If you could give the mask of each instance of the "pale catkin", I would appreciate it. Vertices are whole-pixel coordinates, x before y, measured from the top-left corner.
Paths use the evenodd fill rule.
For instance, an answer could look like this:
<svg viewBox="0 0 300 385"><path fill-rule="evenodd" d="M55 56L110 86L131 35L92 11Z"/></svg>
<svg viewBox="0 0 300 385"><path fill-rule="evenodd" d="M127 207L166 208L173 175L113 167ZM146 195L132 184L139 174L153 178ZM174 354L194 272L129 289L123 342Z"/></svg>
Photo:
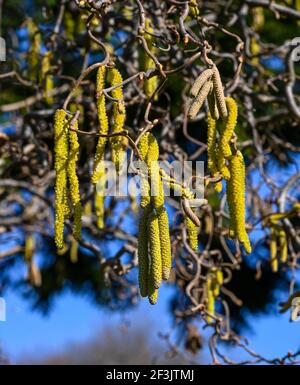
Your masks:
<svg viewBox="0 0 300 385"><path fill-rule="evenodd" d="M190 119L194 119L198 113L202 106L205 100L206 99L211 87L211 81L208 81L203 85L198 94L193 101L189 109L188 116Z"/></svg>
<svg viewBox="0 0 300 385"><path fill-rule="evenodd" d="M276 231L274 227L271 227L270 234L270 263L272 272L274 272L274 273L278 271L278 267L277 250L277 242Z"/></svg>
<svg viewBox="0 0 300 385"><path fill-rule="evenodd" d="M228 113L227 110L224 94L223 87L220 75L218 68L214 65L213 70L213 74L212 78L213 82L214 90L215 95L219 113L221 118L224 119L226 118Z"/></svg>
<svg viewBox="0 0 300 385"><path fill-rule="evenodd" d="M81 224L82 216L82 208L81 204L80 195L79 182L77 174L77 165L79 154L79 145L77 132L78 128L78 122L76 119L73 123L73 129L77 131L71 131L69 126L69 148L68 161L67 174L69 182L70 193L73 209L74 210L73 217L74 220L73 233L75 239L79 240L81 236L81 232L82 222Z"/></svg>
<svg viewBox="0 0 300 385"><path fill-rule="evenodd" d="M190 90L190 94L192 97L196 97L200 90L207 81L209 81L213 74L213 70L209 68L205 70L196 78L196 79Z"/></svg>
<svg viewBox="0 0 300 385"><path fill-rule="evenodd" d="M118 102L113 102L113 124L112 133L117 133L123 130L126 118L126 112L123 94L122 86L112 89L112 96L114 99L118 99ZM118 135L110 138L111 147L112 155L112 159L115 165L118 174L121 170L126 158L126 150L128 139L123 135ZM110 69L111 85L114 86L118 84L124 82L121 73L115 68Z"/></svg>
<svg viewBox="0 0 300 385"><path fill-rule="evenodd" d="M166 209L163 207L157 211L158 221L159 225L160 241L161 250L162 266L162 277L164 280L168 280L171 268L172 261L171 252L171 243L170 239L169 226L168 215Z"/></svg>
<svg viewBox="0 0 300 385"><path fill-rule="evenodd" d="M230 157L229 164L229 168L231 177L227 183L227 198L229 207L230 217L230 230L235 233L238 239L243 245L247 253L251 253L251 246L245 227L245 167L242 152L238 151Z"/></svg>
<svg viewBox="0 0 300 385"><path fill-rule="evenodd" d="M138 253L139 275L139 283L140 293L142 297L148 296L149 267L148 244L149 237L148 236L148 220L151 210L150 206L149 206L143 210L141 216L139 225L138 242Z"/></svg>
<svg viewBox="0 0 300 385"><path fill-rule="evenodd" d="M56 174L55 189L55 242L58 249L62 249L63 245L64 223L66 206L67 173L68 149L68 133L66 121L66 111L60 109L56 111L54 119L54 135L55 167Z"/></svg>
<svg viewBox="0 0 300 385"><path fill-rule="evenodd" d="M107 135L109 130L109 123L107 114L106 109L106 104L105 95L101 93L105 86L106 66L102 66L98 69L96 81L97 105L97 111L99 123L99 134ZM91 179L92 183L96 184L102 175L102 164L104 160L104 154L106 145L108 138L99 136L95 155L93 175Z"/></svg>
<svg viewBox="0 0 300 385"><path fill-rule="evenodd" d="M160 237L158 217L156 213L152 212L149 217L148 227L149 235L150 257L150 283L151 283L149 287L157 289L159 288L162 280L162 265L161 250Z"/></svg>
<svg viewBox="0 0 300 385"><path fill-rule="evenodd" d="M219 113L217 105L215 96L213 87L213 83L212 83L210 91L208 94L207 98L208 102L209 110L211 115L213 119L218 120L219 118Z"/></svg>
<svg viewBox="0 0 300 385"><path fill-rule="evenodd" d="M230 142L234 132L235 127L236 127L238 112L238 108L236 103L234 99L230 97L225 98L228 114L228 115L225 121L222 126L220 138L220 150L221 150L224 157L225 158L227 158L232 155L232 152L230 146Z"/></svg>

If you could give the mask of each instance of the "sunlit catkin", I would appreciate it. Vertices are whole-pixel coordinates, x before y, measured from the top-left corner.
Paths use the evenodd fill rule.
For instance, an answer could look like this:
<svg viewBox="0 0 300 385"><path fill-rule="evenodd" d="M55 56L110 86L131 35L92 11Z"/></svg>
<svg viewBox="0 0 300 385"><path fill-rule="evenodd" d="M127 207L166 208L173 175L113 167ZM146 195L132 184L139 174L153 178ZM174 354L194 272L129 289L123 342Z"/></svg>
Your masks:
<svg viewBox="0 0 300 385"><path fill-rule="evenodd" d="M215 314L215 298L213 293L212 284L212 278L210 274L207 277L206 284L207 302L207 311L209 314L206 319L208 324L212 323L213 322L213 318L210 315L214 316Z"/></svg>
<svg viewBox="0 0 300 385"><path fill-rule="evenodd" d="M73 229L73 235L76 240L80 239L81 235L81 229L82 207L81 203L80 196L79 182L77 174L77 165L79 154L79 145L77 133L78 127L78 121L76 120L72 123L72 127L75 131L71 130L71 127L69 127L69 148L68 161L67 172L69 183L70 193L73 209L74 210L73 217L74 226Z"/></svg>
<svg viewBox="0 0 300 385"><path fill-rule="evenodd" d="M34 254L35 246L35 241L33 236L32 235L28 235L25 240L24 255L24 260L27 262L31 262L32 259Z"/></svg>
<svg viewBox="0 0 300 385"><path fill-rule="evenodd" d="M159 169L158 159L159 155L159 147L157 142L154 136L150 132L148 139L148 147L149 145L148 152L146 160L151 183L150 189L151 195L151 200L155 208L157 209L161 208L164 204L164 194L163 185L160 174Z"/></svg>
<svg viewBox="0 0 300 385"><path fill-rule="evenodd" d="M100 125L99 130L99 134L107 135L109 130L109 124L106 109L106 105L105 96L101 92L105 86L105 81L106 69L103 65L98 69L97 76L96 84L97 104L97 109L99 124ZM104 154L107 141L107 137L102 137L100 136L97 144L95 157L94 164L94 169L92 177L92 183L97 183L102 174L103 167L102 163L104 159Z"/></svg>
<svg viewBox="0 0 300 385"><path fill-rule="evenodd" d="M213 82L214 90L215 95L219 113L221 118L223 119L227 117L227 108L226 106L224 94L223 87L220 75L218 68L215 65L213 68L213 74L212 78Z"/></svg>
<svg viewBox="0 0 300 385"><path fill-rule="evenodd" d="M284 229L280 229L278 232L279 243L280 253L280 260L283 264L284 263L287 261L288 252L287 237L286 233Z"/></svg>
<svg viewBox="0 0 300 385"><path fill-rule="evenodd" d="M196 97L200 90L203 86L205 83L209 81L213 74L213 70L209 68L209 69L204 70L196 79L192 87L191 86L190 94L192 97Z"/></svg>
<svg viewBox="0 0 300 385"><path fill-rule="evenodd" d="M209 112L208 114L207 121L208 125L207 132L207 145L208 163L208 167L213 176L215 176L216 175L218 171L217 167L216 154L216 120L212 118L211 114Z"/></svg>
<svg viewBox="0 0 300 385"><path fill-rule="evenodd" d="M169 228L169 224L168 217L166 209L163 207L157 211L158 222L159 224L160 244L161 248L162 268L162 277L164 280L168 280L171 268L172 259L171 254L171 246Z"/></svg>
<svg viewBox="0 0 300 385"><path fill-rule="evenodd" d="M204 102L207 97L212 85L211 81L207 81L202 87L197 95L193 101L189 109L188 116L190 119L194 119L198 113L202 106Z"/></svg>
<svg viewBox="0 0 300 385"><path fill-rule="evenodd" d="M150 186L148 180L148 167L146 162L148 153L149 146L148 142L149 138L149 132L147 132L141 137L138 146L139 152L142 159L142 163L140 168L141 172L140 178L141 198L141 202L140 204L142 208L144 208L150 204Z"/></svg>
<svg viewBox="0 0 300 385"><path fill-rule="evenodd" d="M277 244L276 229L273 227L271 227L270 234L270 263L272 272L277 272L278 270L277 248Z"/></svg>
<svg viewBox="0 0 300 385"><path fill-rule="evenodd" d="M148 246L148 221L151 210L150 206L142 211L139 225L138 242L138 253L139 275L139 285L141 296L144 297L148 296L149 265Z"/></svg>
<svg viewBox="0 0 300 385"><path fill-rule="evenodd" d="M125 102L124 104L122 86L112 89L112 97L118 100L118 102L113 101L113 124L112 133L117 133L123 130L126 117ZM117 173L119 173L124 163L126 156L127 138L123 135L118 135L110 138L111 147L112 153L112 159L115 165ZM115 68L110 70L110 81L112 86L116 85L123 82L123 78L119 71Z"/></svg>
<svg viewBox="0 0 300 385"><path fill-rule="evenodd" d="M230 179L227 183L227 198L229 207L230 215L230 230L234 232L238 239L243 245L247 253L251 253L251 246L245 227L245 168L243 156L241 152L237 151L234 155L230 157L229 164L230 175L231 175Z"/></svg>
<svg viewBox="0 0 300 385"><path fill-rule="evenodd" d="M198 228L191 219L187 216L185 216L184 219L188 237L188 242L190 246L194 251L198 251Z"/></svg>
<svg viewBox="0 0 300 385"><path fill-rule="evenodd" d="M105 224L104 220L105 208L104 204L105 196L105 192L106 178L104 166L103 164L102 172L100 177L95 188L94 202L96 215L97 219L97 225L99 229L103 229Z"/></svg>
<svg viewBox="0 0 300 385"><path fill-rule="evenodd" d="M65 215L65 201L67 185L67 172L68 150L68 133L66 121L66 112L61 109L56 111L54 120L55 162L56 179L55 186L55 241L58 249L62 249L63 245L64 221Z"/></svg>
<svg viewBox="0 0 300 385"><path fill-rule="evenodd" d="M148 47L149 51L154 55L158 54L158 49L153 45L154 41L154 37L150 34L154 34L154 30L149 19L145 18L145 26L147 33L145 33L144 37ZM149 98L152 96L158 86L158 76L153 76L150 78L144 80L144 89L145 95ZM142 69L146 72L149 70L155 69L156 65L152 58L143 50L141 55L142 59ZM154 100L157 100L157 93L154 98Z"/></svg>
<svg viewBox="0 0 300 385"><path fill-rule="evenodd" d="M227 158L232 155L232 152L230 146L230 141L233 135L235 127L236 127L238 111L237 105L234 99L230 97L225 98L228 114L226 120L222 126L221 132L220 143L220 148L224 157Z"/></svg>
<svg viewBox="0 0 300 385"><path fill-rule="evenodd" d="M153 288L158 289L160 286L162 279L162 265L161 250L160 237L158 217L156 213L152 212L149 217L148 222L149 241L150 251L150 281L149 288Z"/></svg>

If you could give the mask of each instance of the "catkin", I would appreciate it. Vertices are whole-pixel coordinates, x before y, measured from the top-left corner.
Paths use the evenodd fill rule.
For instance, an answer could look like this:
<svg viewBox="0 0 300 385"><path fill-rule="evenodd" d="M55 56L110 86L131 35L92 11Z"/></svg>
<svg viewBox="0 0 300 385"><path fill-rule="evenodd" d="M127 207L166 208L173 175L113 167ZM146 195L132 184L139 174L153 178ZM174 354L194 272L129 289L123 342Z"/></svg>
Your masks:
<svg viewBox="0 0 300 385"><path fill-rule="evenodd" d="M209 68L209 69L204 70L196 79L192 87L191 86L190 94L192 97L196 97L200 90L207 81L209 81L213 74L213 70Z"/></svg>
<svg viewBox="0 0 300 385"><path fill-rule="evenodd" d="M207 299L207 311L210 315L214 316L215 314L215 299L212 288L212 278L210 274L207 277L206 285ZM207 323L209 324L213 322L213 318L208 315L207 318Z"/></svg>
<svg viewBox="0 0 300 385"><path fill-rule="evenodd" d="M202 106L211 88L211 81L208 81L203 85L198 94L195 98L191 105L188 113L188 117L191 119L194 119L198 113Z"/></svg>
<svg viewBox="0 0 300 385"><path fill-rule="evenodd" d="M164 196L163 185L160 174L159 169L158 159L159 155L159 147L157 142L154 136L150 132L148 139L148 146L149 146L148 150L147 159L146 159L148 167L148 172L150 177L151 185L151 200L155 208L157 209L161 208L164 204Z"/></svg>
<svg viewBox="0 0 300 385"><path fill-rule="evenodd" d="M273 226L270 231L270 260L271 268L272 272L277 272L278 270L277 248L277 243L276 230Z"/></svg>
<svg viewBox="0 0 300 385"><path fill-rule="evenodd" d="M50 94L54 87L53 76L50 72L51 70L51 61L52 53L49 51L44 54L42 61L41 76L41 82L43 82L45 96L45 100L48 105L52 105L53 103L53 98Z"/></svg>
<svg viewBox="0 0 300 385"><path fill-rule="evenodd" d="M70 253L70 259L72 263L77 263L78 261L78 242L76 240L72 240L71 242Z"/></svg>
<svg viewBox="0 0 300 385"><path fill-rule="evenodd" d="M112 89L112 96L114 99L118 99L118 102L113 102L113 124L112 133L117 133L123 130L126 117L126 113L125 106L123 98L123 93L122 86ZM118 135L110 138L111 147L112 155L112 160L115 165L117 173L119 173L124 163L126 156L127 138L123 135ZM113 86L123 82L122 74L115 68L110 69L111 85Z"/></svg>
<svg viewBox="0 0 300 385"><path fill-rule="evenodd" d="M191 219L187 216L184 217L185 221L185 224L187 231L188 238L189 244L192 249L197 252L198 250L198 228Z"/></svg>
<svg viewBox="0 0 300 385"><path fill-rule="evenodd" d="M169 224L168 217L166 209L163 207L157 211L160 239L161 252L162 264L162 277L164 280L168 280L171 268L172 259L171 254L171 246L169 230Z"/></svg>
<svg viewBox="0 0 300 385"><path fill-rule="evenodd" d="M226 106L224 94L223 87L220 75L218 68L214 65L213 70L213 74L212 78L213 82L214 90L215 95L219 113L221 118L223 119L227 117L227 108Z"/></svg>
<svg viewBox="0 0 300 385"><path fill-rule="evenodd" d="M160 237L158 217L156 213L152 212L149 217L148 227L149 235L150 257L150 279L149 288L153 288L158 289L160 286L162 279L162 267L161 248Z"/></svg>
<svg viewBox="0 0 300 385"><path fill-rule="evenodd" d="M63 239L64 225L66 197L67 181L67 172L68 150L68 135L66 122L65 120L66 116L66 112L62 109L56 110L54 121L54 130L55 152L55 169L56 173L55 192L55 241L58 249L63 248Z"/></svg>
<svg viewBox="0 0 300 385"><path fill-rule="evenodd" d="M35 248L35 244L34 237L31 235L30 235L26 237L24 251L24 260L29 263L30 262L31 262L33 257Z"/></svg>
<svg viewBox="0 0 300 385"><path fill-rule="evenodd" d="M287 260L288 251L287 244L287 237L286 233L284 229L280 229L278 233L279 242L280 252L280 259L282 263L285 263Z"/></svg>
<svg viewBox="0 0 300 385"><path fill-rule="evenodd" d="M235 235L238 239L243 245L247 253L251 253L251 246L245 227L245 167L242 153L238 150L234 155L230 157L229 164L229 168L231 177L227 183L227 198L229 207L230 215L230 229Z"/></svg>
<svg viewBox="0 0 300 385"><path fill-rule="evenodd" d="M82 207L81 203L80 196L79 182L76 169L79 155L79 144L78 139L77 132L69 129L69 154L68 159L67 174L69 182L70 192L71 199L74 211L73 217L74 221L73 235L76 240L79 240L81 236L81 232L82 222L81 224L82 216ZM73 124L74 130L78 130L78 122L76 119Z"/></svg>
<svg viewBox="0 0 300 385"><path fill-rule="evenodd" d="M106 67L102 66L98 69L96 82L97 102L97 109L99 124L100 125L99 130L99 134L107 135L109 130L109 124L106 110L106 106L105 95L102 94L100 95L101 92L105 86ZM96 184L102 175L103 165L101 164L104 159L104 154L107 141L107 137L102 137L100 136L97 144L95 157L94 164L94 169L92 177L92 183Z"/></svg>
<svg viewBox="0 0 300 385"><path fill-rule="evenodd" d="M207 96L209 109L211 115L213 119L218 120L219 118L219 113L218 109L214 92L213 87L213 83L212 83L210 91Z"/></svg>
<svg viewBox="0 0 300 385"><path fill-rule="evenodd" d="M225 99L228 112L228 115L225 121L222 126L220 138L220 149L225 159L232 155L232 152L230 146L230 141L233 135L235 127L236 127L238 111L237 105L234 99L230 97L228 97Z"/></svg>
<svg viewBox="0 0 300 385"><path fill-rule="evenodd" d="M216 120L212 118L212 114L208 113L207 122L208 122L207 137L207 143L208 163L208 167L213 176L217 175L217 170L216 149L216 132L217 134L216 127Z"/></svg>
<svg viewBox="0 0 300 385"><path fill-rule="evenodd" d="M38 29L38 28L31 18L29 18L27 24L30 43L30 49L28 59L28 74L31 81L36 81L38 77L39 54L40 53L41 43L41 35Z"/></svg>
<svg viewBox="0 0 300 385"><path fill-rule="evenodd" d="M138 242L138 253L139 275L139 284L140 292L142 297L146 297L148 294L148 285L149 267L148 244L148 220L151 210L149 205L149 207L144 209L141 216L139 225Z"/></svg>
<svg viewBox="0 0 300 385"><path fill-rule="evenodd" d="M152 28L150 20L146 18L145 21L145 27L148 33L145 34L145 40L147 44L149 51L154 55L158 54L158 49L153 45L154 37L150 34L155 32L153 28ZM158 86L158 76L153 76L150 78L144 80L144 90L145 94L149 99L153 94ZM142 53L142 68L145 72L156 68L156 65L152 58L143 50ZM156 93L154 100L157 100L158 97Z"/></svg>
<svg viewBox="0 0 300 385"><path fill-rule="evenodd" d="M150 204L150 188L148 180L148 169L146 163L143 163L141 172L147 174L145 175L140 175L141 193L141 202L140 204L142 208L144 208ZM139 152L142 159L142 161L146 162L149 146L148 142L149 138L149 132L146 132L140 139L138 146Z"/></svg>

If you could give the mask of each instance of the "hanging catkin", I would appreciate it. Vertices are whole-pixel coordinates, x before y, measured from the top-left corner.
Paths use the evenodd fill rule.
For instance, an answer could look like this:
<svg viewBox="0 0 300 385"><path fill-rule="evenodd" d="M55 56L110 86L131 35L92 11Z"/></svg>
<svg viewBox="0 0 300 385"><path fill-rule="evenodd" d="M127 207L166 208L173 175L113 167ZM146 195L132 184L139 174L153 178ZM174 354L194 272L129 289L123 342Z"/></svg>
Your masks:
<svg viewBox="0 0 300 385"><path fill-rule="evenodd" d="M41 33L40 33L38 28L34 22L30 17L27 22L28 34L29 34L30 48L28 55L28 72L29 78L31 81L35 81L39 78L38 77L39 55L41 46Z"/></svg>
<svg viewBox="0 0 300 385"><path fill-rule="evenodd" d="M194 119L198 113L202 106L204 102L207 97L212 85L211 81L207 81L202 87L197 95L193 101L189 109L188 116L190 119Z"/></svg>
<svg viewBox="0 0 300 385"><path fill-rule="evenodd" d="M280 229L278 232L279 243L280 253L280 260L283 264L284 263L287 261L288 250L287 245L287 237L286 233L284 229Z"/></svg>
<svg viewBox="0 0 300 385"><path fill-rule="evenodd" d="M223 87L220 75L218 68L214 65L213 68L213 74L212 78L213 82L214 90L215 95L219 113L221 118L223 119L227 117L227 109L225 101Z"/></svg>
<svg viewBox="0 0 300 385"><path fill-rule="evenodd" d="M208 99L208 104L210 113L213 119L218 120L219 118L219 113L217 105L215 96L213 87L213 83L211 83L211 88L209 92L207 97Z"/></svg>
<svg viewBox="0 0 300 385"><path fill-rule="evenodd" d="M147 44L149 51L154 55L158 54L158 49L153 45L154 37L150 34L154 34L154 30L151 25L151 21L147 18L145 20L145 27L147 32L149 32L145 34L145 40ZM158 85L158 76L153 76L150 78L144 80L144 90L145 94L149 99L153 95ZM152 58L143 50L141 56L142 60L142 69L146 72L149 70L155 69L156 65ZM154 100L157 100L157 93L154 98Z"/></svg>
<svg viewBox="0 0 300 385"><path fill-rule="evenodd" d="M196 97L200 90L203 86L205 83L209 81L213 74L213 70L209 68L209 69L204 70L196 79L192 87L191 86L190 94L192 97Z"/></svg>
<svg viewBox="0 0 300 385"><path fill-rule="evenodd" d="M140 205L143 209L144 208L150 204L150 186L148 180L148 169L146 161L149 147L148 142L149 136L149 132L147 132L141 137L138 146L139 152L141 156L142 160L141 169L140 181L141 187L140 185L141 191L141 201Z"/></svg>
<svg viewBox="0 0 300 385"><path fill-rule="evenodd" d="M139 275L139 285L141 296L144 297L148 296L148 282L149 268L148 245L148 221L151 210L150 205L144 209L141 215L139 226L138 241L138 253Z"/></svg>
<svg viewBox="0 0 300 385"><path fill-rule="evenodd" d="M228 114L228 115L226 119L222 125L220 139L220 150L221 150L224 157L225 158L227 158L232 155L231 149L230 146L230 141L233 135L235 127L236 127L238 111L237 105L234 99L230 97L225 98Z"/></svg>
<svg viewBox="0 0 300 385"><path fill-rule="evenodd" d="M44 94L45 100L48 105L52 105L53 103L53 98L50 94L54 87L53 76L50 72L51 70L51 64L52 52L48 51L49 52L46 52L44 56L43 55L41 70L41 82L43 86L44 90Z"/></svg>
<svg viewBox="0 0 300 385"><path fill-rule="evenodd" d="M100 125L99 130L99 134L107 135L109 130L109 124L106 110L106 106L105 95L101 93L105 86L106 67L102 66L98 69L96 82L97 104L97 109L99 124ZM94 164L94 169L92 177L92 183L96 184L101 177L103 172L103 165L101 164L104 160L104 154L107 141L107 137L102 137L100 136L97 144L95 157Z"/></svg>
<svg viewBox="0 0 300 385"><path fill-rule="evenodd" d="M167 280L168 280L171 268L171 262L172 264L171 255L171 246L169 230L169 224L168 217L166 209L163 207L159 209L158 209L157 213L159 226L160 242L161 249L162 267L162 279Z"/></svg>
<svg viewBox="0 0 300 385"><path fill-rule="evenodd" d="M198 228L192 220L187 216L184 217L184 218L187 231L188 239L190 247L195 251L198 251Z"/></svg>
<svg viewBox="0 0 300 385"><path fill-rule="evenodd" d="M124 104L122 86L112 89L112 97L118 100L118 102L113 101L113 124L112 133L117 133L123 130L126 117L125 102ZM119 173L124 163L126 156L127 138L123 135L118 135L110 138L111 147L112 155L112 159L115 165L117 173ZM110 69L110 81L112 86L123 82L122 74L115 68Z"/></svg>
<svg viewBox="0 0 300 385"><path fill-rule="evenodd" d="M164 205L164 196L163 185L160 174L159 169L158 159L159 155L159 147L157 142L153 134L149 133L148 142L148 146L149 146L148 150L147 159L148 172L150 177L151 184L150 188L151 196L151 200L153 204L154 208L159 209Z"/></svg>
<svg viewBox="0 0 300 385"><path fill-rule="evenodd" d="M79 155L79 145L77 133L78 127L78 122L76 119L73 123L73 128L75 131L69 129L69 150L67 172L67 177L68 175L70 193L73 209L74 210L73 217L74 222L73 233L75 239L79 240L81 236L81 232L82 222L81 224L82 216L82 207L81 203L80 196L79 182L76 169Z"/></svg>
<svg viewBox="0 0 300 385"><path fill-rule="evenodd" d="M206 319L208 324L212 323L213 319L214 318L210 317L215 315L215 299L212 287L212 278L211 274L208 274L206 281L206 285L207 301L207 311L209 314Z"/></svg>
<svg viewBox="0 0 300 385"><path fill-rule="evenodd" d="M217 149L216 137L217 133L216 124L216 120L212 118L212 117L209 111L207 121L208 122L207 141L208 163L208 167L213 177L217 176L218 174L218 164L216 155L218 148ZM214 184L214 188L217 192L221 192L222 190L222 183L221 181Z"/></svg>
<svg viewBox="0 0 300 385"><path fill-rule="evenodd" d="M275 227L271 227L270 234L270 263L272 272L277 272L278 270L277 248L277 242L276 231Z"/></svg>
<svg viewBox="0 0 300 385"><path fill-rule="evenodd" d="M162 279L162 265L161 250L160 237L158 217L156 213L152 212L149 217L148 229L149 233L150 257L151 262L150 263L150 288L155 287L153 288L159 289Z"/></svg>
<svg viewBox="0 0 300 385"><path fill-rule="evenodd" d="M247 253L251 253L251 246L245 227L245 168L243 156L241 152L237 150L236 154L232 155L229 160L230 179L227 183L227 198L229 207L230 215L230 229L235 235L238 239L243 245Z"/></svg>
<svg viewBox="0 0 300 385"><path fill-rule="evenodd" d="M64 225L65 211L67 184L67 172L68 150L68 133L66 121L66 112L61 109L56 111L54 120L55 162L56 179L55 186L55 241L58 249L63 248L63 241Z"/></svg>

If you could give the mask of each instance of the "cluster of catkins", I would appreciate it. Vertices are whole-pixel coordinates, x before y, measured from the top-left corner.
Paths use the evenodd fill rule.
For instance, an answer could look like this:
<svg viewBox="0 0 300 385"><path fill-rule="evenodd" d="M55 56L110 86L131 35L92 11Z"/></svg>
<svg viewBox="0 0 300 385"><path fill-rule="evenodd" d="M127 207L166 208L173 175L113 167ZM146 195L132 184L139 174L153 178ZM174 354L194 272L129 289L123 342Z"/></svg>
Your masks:
<svg viewBox="0 0 300 385"><path fill-rule="evenodd" d="M247 253L251 253L251 245L245 227L245 167L242 153L233 145L232 141L237 121L238 108L234 99L230 97L225 98L222 84L219 72L216 66L211 67L202 72L193 85L190 92L194 99L189 110L189 117L194 119L207 97L209 109L208 116L208 137L207 141L208 163L208 167L213 177L219 177L226 180L226 191L230 217L230 223L229 236L233 238L237 238L243 245ZM222 182L220 181L215 184L216 191L221 192L222 188Z"/></svg>
<svg viewBox="0 0 300 385"><path fill-rule="evenodd" d="M158 290L161 284L162 280L168 280L171 267L171 245L170 241L168 217L164 204L164 195L163 184L158 163L159 151L159 147L155 138L151 133L147 132L141 138L139 144L139 150L142 160L146 166L146 170L142 169L141 184L141 205L142 211L140 220L138 242L139 280L139 284L141 296L148 297L150 304L156 304L158 296Z"/></svg>
<svg viewBox="0 0 300 385"><path fill-rule="evenodd" d="M95 205L98 227L103 229L104 225L104 191L106 182L105 173L104 155L108 139L107 135L110 133L115 134L123 130L126 117L126 112L122 88L121 86L113 89L112 92L112 96L115 100L113 103L113 119L111 132L109 132L109 121L106 108L106 99L102 91L105 87L105 82L107 77L111 87L123 82L122 76L116 68L111 68L107 69L104 65L98 69L96 85L97 103L97 108L99 123L99 134L104 136L99 136L95 154L94 169L92 177L92 183L95 184ZM111 156L116 168L117 173L120 173L126 157L127 138L121 135L111 136L109 140L111 148Z"/></svg>
<svg viewBox="0 0 300 385"><path fill-rule="evenodd" d="M77 164L79 153L79 144L76 130L78 129L78 120L73 121L63 108L56 111L54 121L55 160L56 181L55 186L55 241L58 249L62 249L64 245L64 227L65 219L70 218L73 214L73 220L74 224L73 231L73 237L77 240L81 237L81 227L82 207L80 198L79 181L77 175ZM69 200L70 195L72 207L70 207ZM71 131L71 122L73 128Z"/></svg>

